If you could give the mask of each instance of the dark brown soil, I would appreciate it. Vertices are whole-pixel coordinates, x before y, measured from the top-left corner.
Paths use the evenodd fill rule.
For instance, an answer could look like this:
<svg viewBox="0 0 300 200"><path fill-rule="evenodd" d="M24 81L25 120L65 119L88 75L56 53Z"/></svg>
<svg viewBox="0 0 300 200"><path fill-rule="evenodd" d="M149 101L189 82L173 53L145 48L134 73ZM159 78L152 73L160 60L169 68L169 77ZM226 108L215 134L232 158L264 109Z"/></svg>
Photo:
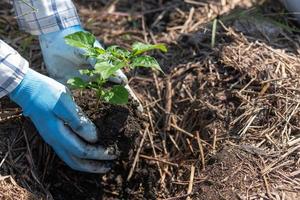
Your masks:
<svg viewBox="0 0 300 200"><path fill-rule="evenodd" d="M236 191L240 191L245 184L242 184L244 176L243 172L241 172L242 161L243 161L241 157L237 157L237 153L238 149L234 148L231 148L227 146L214 156L212 157L210 162L214 162L210 165L208 165L206 171L204 172L206 179L202 184L198 185L196 191L200 192L199 193L198 199L203 200L216 200L216 199L220 200L224 199L225 200L229 199L236 200L240 199Z"/></svg>
<svg viewBox="0 0 300 200"><path fill-rule="evenodd" d="M54 199L134 199L141 199L144 195L148 199L155 199L151 191L156 175L153 173L151 168L143 168L143 166L138 167L137 172L129 182L126 181L130 169L131 169L136 150L139 145L140 137L139 131L143 130L142 118L136 109L137 105L133 103L125 106L121 106L113 105L97 101L95 94L91 91L75 91L74 94L76 102L96 125L99 131L99 144L109 148L113 148L120 156L114 163L111 171L104 175L94 175L76 172L71 170L65 166L59 170L59 174L52 174L49 178L48 182L53 186L50 189ZM66 181L60 177L67 177ZM136 196L137 192L142 196Z"/></svg>
<svg viewBox="0 0 300 200"><path fill-rule="evenodd" d="M0 162L4 161L0 168L1 176L11 175L20 186L35 194L41 194L47 199L95 199L186 199L193 166L195 170L191 199L286 199L291 200L300 199L299 150L289 144L299 137L299 83L299 27L290 21L291 17L278 1L231 0L233 1L207 0L184 1L180 0L145 0L141 1L125 0L116 1L106 0L74 0L85 28L95 34L102 44L117 45L128 48L135 41L167 44L169 51L165 54L154 53L167 76L160 76L147 70L139 70L127 73L131 86L147 108L148 120L152 125L142 147L139 159L131 180L126 181L140 136L139 131L145 128L129 121L137 118L133 104L128 107L118 107L101 104L100 110L96 109L94 99L87 93L86 102L79 102L84 109L97 125L102 134L100 144L115 148L121 155L110 172L104 175L80 173L67 167L44 142L28 119L20 116L20 110L5 98L0 100ZM30 67L45 74L38 40L30 35L19 32L13 12L8 0L0 1L0 38L11 45L30 62ZM264 154L245 153L240 147L246 144L263 150ZM218 18L214 49L211 43L213 33L211 23ZM197 138L190 136L198 133L203 142L199 145ZM260 174L269 166L274 166L274 170L267 171L265 175ZM202 145L204 160L199 159ZM293 152L283 159L287 152ZM272 151L278 156L271 156Z"/></svg>
<svg viewBox="0 0 300 200"><path fill-rule="evenodd" d="M142 125L141 114L137 110L137 104L132 102L125 106L114 105L98 101L93 91L89 91L74 91L74 95L76 103L81 107L86 114L94 123L97 126L99 138L99 144L107 148L113 148L117 154L120 154L120 159L128 159L132 155L134 148L138 143L138 139L139 133L142 129Z"/></svg>

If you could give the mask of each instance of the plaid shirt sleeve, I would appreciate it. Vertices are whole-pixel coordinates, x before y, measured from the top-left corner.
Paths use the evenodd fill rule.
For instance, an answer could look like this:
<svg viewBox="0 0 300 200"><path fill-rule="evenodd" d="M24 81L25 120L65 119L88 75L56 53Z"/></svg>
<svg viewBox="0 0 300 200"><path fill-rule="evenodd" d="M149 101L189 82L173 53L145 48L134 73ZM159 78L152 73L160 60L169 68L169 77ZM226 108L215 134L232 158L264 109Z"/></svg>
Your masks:
<svg viewBox="0 0 300 200"><path fill-rule="evenodd" d="M58 31L66 28L71 26L80 25L80 20L77 12L72 0L13 0L13 2L18 22L20 29L30 33L34 35L39 35Z"/></svg>
<svg viewBox="0 0 300 200"><path fill-rule="evenodd" d="M14 90L22 80L26 73L29 65L27 61L15 50L12 48L7 44L1 40L0 41L0 98L4 96Z"/></svg>

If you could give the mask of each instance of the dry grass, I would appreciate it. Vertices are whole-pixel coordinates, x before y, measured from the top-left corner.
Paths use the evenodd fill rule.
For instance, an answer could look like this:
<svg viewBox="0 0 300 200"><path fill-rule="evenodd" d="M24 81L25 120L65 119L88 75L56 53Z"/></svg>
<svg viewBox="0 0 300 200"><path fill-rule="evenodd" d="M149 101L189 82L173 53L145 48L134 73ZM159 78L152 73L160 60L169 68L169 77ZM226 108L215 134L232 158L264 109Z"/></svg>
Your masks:
<svg viewBox="0 0 300 200"><path fill-rule="evenodd" d="M0 176L0 199L5 200L36 200L40 199L31 193L17 185L17 184L13 179L12 177L8 176Z"/></svg>
<svg viewBox="0 0 300 200"><path fill-rule="evenodd" d="M121 1L117 4L107 4L103 12L80 5L80 14L88 28L107 44L118 44L126 47L136 40L154 43L163 42L168 44L170 51L166 55L156 54L167 73L166 77L153 73L138 71L130 81L139 98L144 102L145 114L149 121L149 129L143 131L144 145L138 151L135 164L139 165L141 160L146 160L149 166L155 166L159 179L156 190L160 199L207 199L234 198L225 195L234 195L238 199L298 199L300 195L300 156L299 133L300 128L299 69L299 53L300 37L266 18L250 21L239 19L239 15L233 19L226 20L221 17L217 25L215 47L211 49L211 21L220 15L226 15L227 19L237 6L251 11L254 3L249 0L223 1L170 1L170 3L154 3L144 0L131 7L127 1ZM43 159L35 161L28 154L32 148L25 141L23 148L27 156L14 153L2 157L8 174L18 170L27 175L30 180L22 180L23 186L30 189L29 185L35 185L41 193L48 194L42 181L45 171L39 172L34 166L34 162L39 166ZM22 35L15 38L15 24L6 24L7 19L12 19L7 12L0 23L10 30L8 34L4 34L4 39L14 46L19 46L22 39L31 37ZM263 3L260 12L265 16L276 16L281 22L287 20L287 16L277 16L282 10L268 3ZM26 47L30 53L26 55L34 61L32 66L39 66L41 59L35 40ZM204 192L217 193L205 184L209 182L218 183L223 187L216 186L220 194L216 196L203 196ZM50 150L40 147L40 155L51 165L52 157L48 155ZM8 116L18 116L20 112L3 107L1 112ZM32 171L26 170L18 165L18 162L27 162ZM27 140L23 133L15 134L15 141ZM220 154L224 148L230 147L226 154ZM268 29L262 29L260 24L267 24ZM13 149L12 136L8 147ZM241 28L241 24L249 28ZM37 140L31 138L28 142ZM8 145L3 141L3 145ZM232 170L227 170L226 166Z"/></svg>

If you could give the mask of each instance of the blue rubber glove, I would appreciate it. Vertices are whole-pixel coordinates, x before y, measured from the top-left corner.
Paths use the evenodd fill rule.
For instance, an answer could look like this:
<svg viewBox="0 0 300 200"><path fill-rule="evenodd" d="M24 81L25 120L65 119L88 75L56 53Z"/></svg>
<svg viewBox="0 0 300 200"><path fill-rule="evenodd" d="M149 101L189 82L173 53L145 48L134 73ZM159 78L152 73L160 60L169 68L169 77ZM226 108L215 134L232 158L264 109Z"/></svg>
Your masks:
<svg viewBox="0 0 300 200"><path fill-rule="evenodd" d="M10 93L9 97L21 107L22 107L24 115L29 117L36 127L43 139L54 149L58 156L68 164L73 169L86 172L99 173L104 173L110 169L110 164L109 160L113 160L117 157L110 154L108 150L106 150L99 146L91 145L97 141L97 133L95 125L86 117L78 106L74 102L66 87L58 82L50 78L29 69L29 70L20 84Z"/></svg>
<svg viewBox="0 0 300 200"><path fill-rule="evenodd" d="M78 77L85 79L89 77L83 76L79 73L79 69L90 69L94 67L95 63L95 59L88 59L84 56L85 52L83 50L70 46L65 43L64 37L75 32L84 31L81 26L77 25L60 31L42 35L39 36L40 45L41 47L44 60L47 70L50 76L56 80L64 84L71 78ZM120 70L118 70L114 77L110 78L110 81L121 84L127 84L128 80L124 73ZM97 40L94 45L100 48L103 48Z"/></svg>

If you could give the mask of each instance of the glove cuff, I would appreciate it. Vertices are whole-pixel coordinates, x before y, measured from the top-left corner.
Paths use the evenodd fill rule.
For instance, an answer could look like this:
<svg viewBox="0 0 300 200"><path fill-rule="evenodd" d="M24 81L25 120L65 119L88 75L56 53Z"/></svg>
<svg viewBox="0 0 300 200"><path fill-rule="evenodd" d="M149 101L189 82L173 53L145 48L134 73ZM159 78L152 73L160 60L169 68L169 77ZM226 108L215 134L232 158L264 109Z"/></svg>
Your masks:
<svg viewBox="0 0 300 200"><path fill-rule="evenodd" d="M35 89L33 88L39 87L39 81L37 81L35 77L37 77L38 73L33 70L29 68L26 74L23 79L17 87L10 93L9 94L10 99L16 103L24 109L24 108L29 107L26 105L29 105L31 101Z"/></svg>
<svg viewBox="0 0 300 200"><path fill-rule="evenodd" d="M48 98L53 98L49 96L45 97L46 96L40 96L40 94L46 92L44 91L48 89L49 95L55 95L54 99L58 99L61 94L61 93L66 92L66 87L52 79L41 74L31 69L28 69L28 71L25 76L21 82L9 95L10 99L16 103L21 107L22 107L25 117L26 116L30 115L30 111L37 107L41 106L45 107L49 99ZM50 91L55 88L56 93L54 93ZM42 101L38 101L42 99L40 98L46 98ZM43 101L42 105L38 104ZM51 105L47 105L49 106L53 106L52 103Z"/></svg>
<svg viewBox="0 0 300 200"><path fill-rule="evenodd" d="M39 39L40 41L42 40L49 39L53 39L58 36L62 36L62 38L65 36L76 32L83 31L83 27L82 29L81 25L77 25L69 27L68 27L64 29L54 32L43 34L39 35Z"/></svg>

